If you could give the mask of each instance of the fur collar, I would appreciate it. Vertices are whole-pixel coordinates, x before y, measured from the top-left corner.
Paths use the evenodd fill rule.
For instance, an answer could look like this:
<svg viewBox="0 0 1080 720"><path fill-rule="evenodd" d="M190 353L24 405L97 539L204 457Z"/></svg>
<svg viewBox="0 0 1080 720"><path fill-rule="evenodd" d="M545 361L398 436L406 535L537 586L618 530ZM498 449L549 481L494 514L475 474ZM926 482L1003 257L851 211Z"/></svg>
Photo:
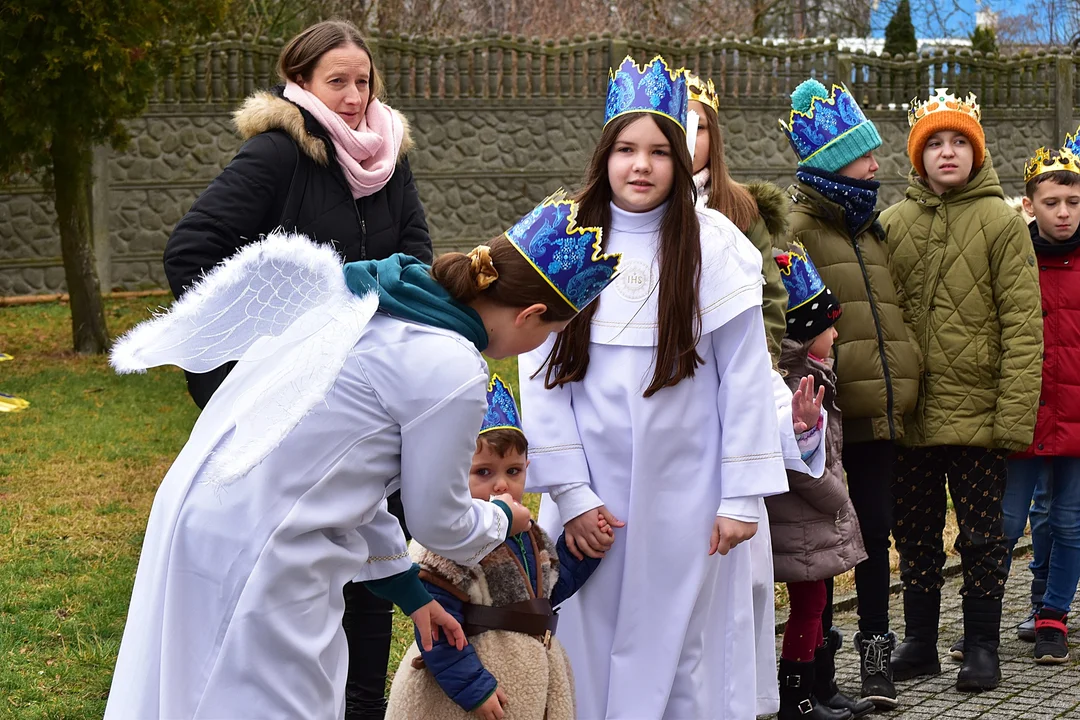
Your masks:
<svg viewBox="0 0 1080 720"><path fill-rule="evenodd" d="M757 204L758 210L769 234L775 237L781 237L788 233L790 226L790 199L783 189L773 183L762 181L753 181L745 184L745 186Z"/></svg>
<svg viewBox="0 0 1080 720"><path fill-rule="evenodd" d="M328 136L317 131L322 129L316 120L295 104L281 96L279 90L259 91L248 98L233 114L233 120L242 139L246 141L259 134L274 130L284 131L295 141L302 151L318 164L325 167L328 163ZM409 123L404 115L396 110L391 109L402 121L403 137L398 157L399 162L413 147Z"/></svg>

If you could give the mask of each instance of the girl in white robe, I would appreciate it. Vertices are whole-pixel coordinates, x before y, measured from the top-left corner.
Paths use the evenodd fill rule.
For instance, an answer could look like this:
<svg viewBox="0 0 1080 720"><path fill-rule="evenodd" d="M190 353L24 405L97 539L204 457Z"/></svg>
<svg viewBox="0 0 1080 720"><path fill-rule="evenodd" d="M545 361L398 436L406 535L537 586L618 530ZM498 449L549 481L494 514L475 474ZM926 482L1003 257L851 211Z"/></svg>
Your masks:
<svg viewBox="0 0 1080 720"><path fill-rule="evenodd" d="M594 306L574 320L559 337L520 359L523 424L532 444L529 490L546 493L539 518L545 529L556 530L565 523L567 536L582 553L606 553L594 581L561 609L560 631L574 670L580 718L715 718L724 714L725 675L740 659L719 635L722 614L734 612L736 589L721 586L717 556L753 536L763 497L787 488L770 362L762 329L761 258L727 219L715 212L695 212L685 129L685 88L659 58L642 70L628 59L613 77L608 102L608 122L587 171L586 188L578 195L583 221L605 226L605 250L623 253L622 274ZM596 530L601 514L616 528L613 545ZM667 76L669 89L636 102L643 88L655 89Z"/></svg>
<svg viewBox="0 0 1080 720"><path fill-rule="evenodd" d="M342 625L344 583L361 580L411 614L423 634L438 625L462 647L461 627L421 588L399 524L387 510L386 497L399 488L409 525L419 542L460 563L472 564L530 523L529 511L504 495L487 502L470 498L468 472L486 405L487 367L480 351L498 359L534 348L578 312L506 235L466 255L450 252L430 267L404 255L341 266L334 251L297 237L273 236L240 251L194 288L165 315L140 326L114 348L112 361L124 373L171 362L201 373L233 358L240 361L198 419L190 438L160 486L151 511L106 713L108 719L189 718L342 718L348 655ZM571 251L583 238L565 233L554 244ZM592 286L597 293L609 281L592 270ZM609 279L618 259L605 265Z"/></svg>

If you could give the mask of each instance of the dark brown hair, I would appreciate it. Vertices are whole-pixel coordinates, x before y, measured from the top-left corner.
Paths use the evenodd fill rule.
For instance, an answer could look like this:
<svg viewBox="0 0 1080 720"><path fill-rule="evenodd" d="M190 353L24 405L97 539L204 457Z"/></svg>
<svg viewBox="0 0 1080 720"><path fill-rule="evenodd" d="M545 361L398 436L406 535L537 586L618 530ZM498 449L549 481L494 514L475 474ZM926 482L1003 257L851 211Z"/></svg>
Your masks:
<svg viewBox="0 0 1080 720"><path fill-rule="evenodd" d="M746 187L731 179L725 160L723 138L717 114L711 105L700 103L704 109L704 118L709 138L709 161L710 181L709 196L706 200L706 206L725 214L744 234L761 216L756 202Z"/></svg>
<svg viewBox="0 0 1080 720"><path fill-rule="evenodd" d="M431 268L431 275L458 302L467 303L482 295L487 299L497 304L509 307L526 307L536 304L543 304L548 308L540 318L545 322L563 322L574 317L576 312L553 288L510 242L503 234L487 242L492 263L499 277L482 291L478 285L478 277L469 255L458 252L445 253L435 260Z"/></svg>
<svg viewBox="0 0 1080 720"><path fill-rule="evenodd" d="M512 450L527 457L528 443L524 434L518 430L504 429L495 429L477 436L476 452L480 452L485 445L501 458L505 458Z"/></svg>
<svg viewBox="0 0 1080 720"><path fill-rule="evenodd" d="M291 39L281 52L278 63L277 71L280 78L285 82L296 81L299 76L305 83L310 81L314 70L323 55L332 50L349 45L354 45L366 53L371 63L371 72L369 78L370 98L381 98L383 89L381 78L376 68L373 55L364 37L354 24L345 20L328 20L312 25Z"/></svg>
<svg viewBox="0 0 1080 720"><path fill-rule="evenodd" d="M605 127L587 167L583 189L577 194L579 226L602 226L606 231L610 230L612 191L607 172L608 159L619 136L625 128L646 116L656 123L671 145L674 168L674 179L668 206L660 227L659 259L658 340L653 378L643 395L648 397L693 375L697 365L704 362L695 350L700 334L698 303L701 263L700 228L694 205L694 188L691 163L684 130L671 120L660 115L631 113L614 119ZM546 363L545 387L551 388L584 379L589 363L590 324L600 302L599 298L574 318L563 332L559 333Z"/></svg>

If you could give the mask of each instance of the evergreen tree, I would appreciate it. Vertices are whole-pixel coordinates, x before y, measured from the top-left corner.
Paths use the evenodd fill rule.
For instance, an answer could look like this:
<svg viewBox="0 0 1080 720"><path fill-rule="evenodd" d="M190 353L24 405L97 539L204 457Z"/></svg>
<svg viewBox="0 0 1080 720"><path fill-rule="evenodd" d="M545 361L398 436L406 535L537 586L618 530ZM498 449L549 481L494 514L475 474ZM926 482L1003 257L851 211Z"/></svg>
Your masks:
<svg viewBox="0 0 1080 720"><path fill-rule="evenodd" d="M894 55L904 55L919 50L914 27L911 17L911 9L909 0L899 0L896 10L885 29L885 38L884 51Z"/></svg>
<svg viewBox="0 0 1080 720"><path fill-rule="evenodd" d="M998 50L996 38L996 34L993 28L981 26L976 26L970 37L973 51L981 51L984 55L992 54L996 54Z"/></svg>

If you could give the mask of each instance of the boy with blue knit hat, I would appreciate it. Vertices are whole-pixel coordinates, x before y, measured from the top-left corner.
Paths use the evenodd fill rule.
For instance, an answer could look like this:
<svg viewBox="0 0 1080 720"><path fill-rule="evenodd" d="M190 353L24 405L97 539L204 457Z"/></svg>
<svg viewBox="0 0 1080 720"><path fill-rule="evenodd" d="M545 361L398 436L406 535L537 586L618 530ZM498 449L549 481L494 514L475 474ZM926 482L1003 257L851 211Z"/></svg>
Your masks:
<svg viewBox="0 0 1080 720"><path fill-rule="evenodd" d="M902 417L914 409L918 395L919 357L904 318L889 266L884 232L877 220L878 166L873 153L883 142L873 122L868 119L853 96L841 85L826 86L812 78L800 84L791 95L792 108L781 126L798 159L796 182L791 186L793 239L804 245L824 281L847 311L836 323L837 403L843 415L843 465L847 473L849 491L860 525L867 556L855 569L860 621L855 641L861 655L862 695L883 709L897 707L897 698L891 672L891 653L896 641L890 629L888 609L890 575L889 554L892 513L890 491L896 442L903 434ZM820 661L826 670L842 640L831 624L831 613L827 609L823 624L826 635ZM850 709L839 695L834 704Z"/></svg>

